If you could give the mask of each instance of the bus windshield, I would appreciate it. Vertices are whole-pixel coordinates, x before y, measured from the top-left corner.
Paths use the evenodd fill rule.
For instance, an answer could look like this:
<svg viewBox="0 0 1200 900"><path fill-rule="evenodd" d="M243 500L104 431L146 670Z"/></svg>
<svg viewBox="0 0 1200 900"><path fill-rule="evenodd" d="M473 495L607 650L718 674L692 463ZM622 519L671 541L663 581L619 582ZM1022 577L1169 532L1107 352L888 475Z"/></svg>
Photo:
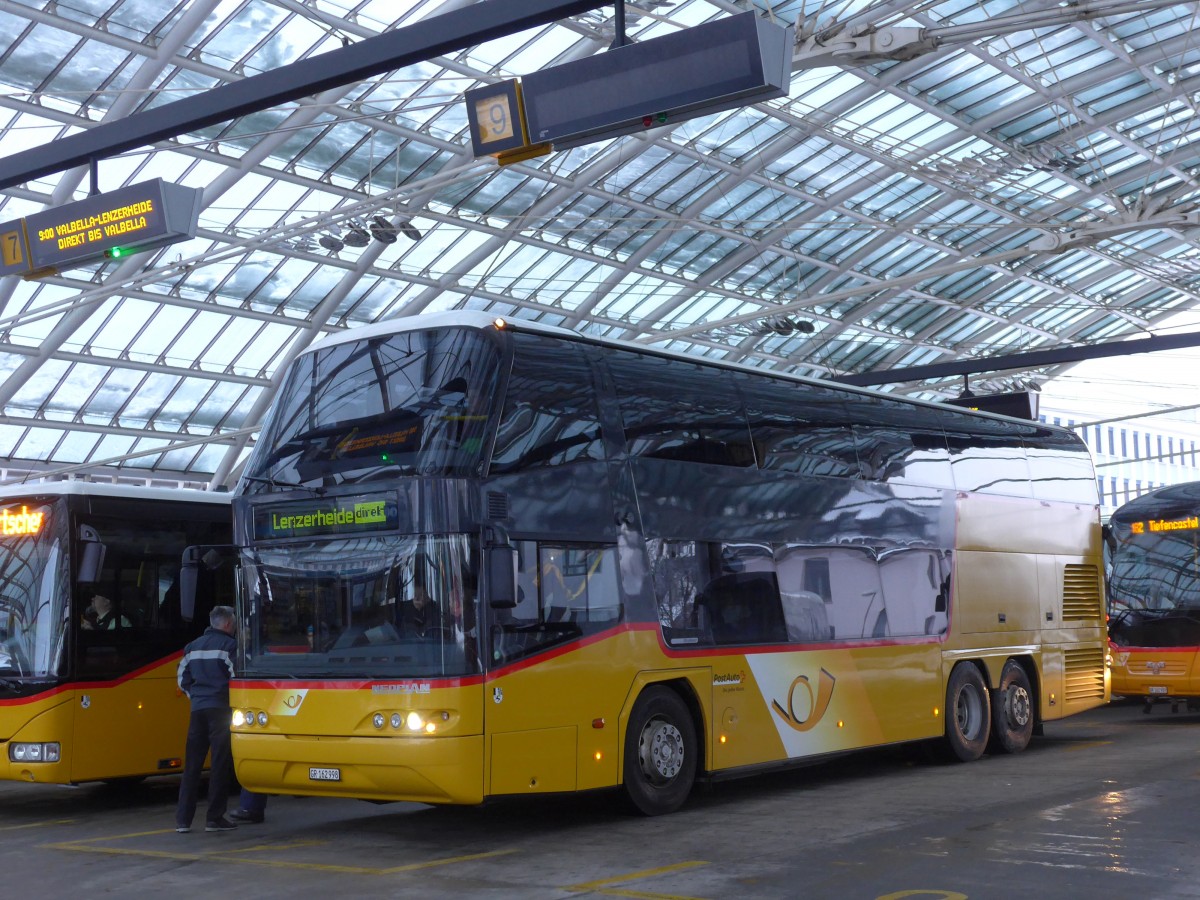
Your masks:
<svg viewBox="0 0 1200 900"><path fill-rule="evenodd" d="M1121 540L1113 557L1109 589L1110 634L1117 644L1125 646L1191 646L1200 643L1200 551L1195 530L1130 535Z"/></svg>
<svg viewBox="0 0 1200 900"><path fill-rule="evenodd" d="M478 537L463 535L330 539L254 551L241 566L242 594L247 626L242 638L244 674L248 677L304 677L393 679L415 677L453 677L479 673L477 586Z"/></svg>
<svg viewBox="0 0 1200 900"><path fill-rule="evenodd" d="M440 331L417 331L340 344L302 356L293 367L257 451L247 468L246 489L252 493L268 486L302 484L327 487L407 474L455 476L480 474L483 457L483 438L490 412L494 407L500 360L499 348L478 331L452 329Z"/></svg>
<svg viewBox="0 0 1200 900"><path fill-rule="evenodd" d="M66 510L60 505L42 502L25 503L7 502L0 514L0 676L51 676L59 674L63 661L69 612L67 602L70 595L67 545Z"/></svg>
<svg viewBox="0 0 1200 900"><path fill-rule="evenodd" d="M1113 558L1110 582L1110 602L1113 613L1128 608L1143 610L1172 610L1184 608L1200 611L1200 548L1197 543L1199 531L1138 535L1121 541Z"/></svg>

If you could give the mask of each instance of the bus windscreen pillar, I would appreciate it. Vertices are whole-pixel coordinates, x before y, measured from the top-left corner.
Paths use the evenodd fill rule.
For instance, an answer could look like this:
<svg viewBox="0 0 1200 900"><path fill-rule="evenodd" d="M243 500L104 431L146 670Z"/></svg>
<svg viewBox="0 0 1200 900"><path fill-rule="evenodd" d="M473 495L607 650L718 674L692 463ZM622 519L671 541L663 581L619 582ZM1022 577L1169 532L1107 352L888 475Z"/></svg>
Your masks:
<svg viewBox="0 0 1200 900"><path fill-rule="evenodd" d="M551 142L556 151L784 96L788 93L794 46L794 30L747 12L637 43L627 44L596 55L525 75L521 83L529 140L535 143Z"/></svg>

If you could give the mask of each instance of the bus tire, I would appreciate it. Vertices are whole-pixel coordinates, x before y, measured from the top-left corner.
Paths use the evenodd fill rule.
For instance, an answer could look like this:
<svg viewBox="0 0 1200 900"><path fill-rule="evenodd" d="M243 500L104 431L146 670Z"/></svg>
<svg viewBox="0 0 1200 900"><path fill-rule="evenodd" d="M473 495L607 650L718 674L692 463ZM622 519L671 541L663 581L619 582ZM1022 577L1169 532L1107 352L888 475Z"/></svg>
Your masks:
<svg viewBox="0 0 1200 900"><path fill-rule="evenodd" d="M998 688L993 699L992 710L992 742L999 750L1009 753L1021 752L1029 745L1034 729L1034 710L1031 685L1023 666L1011 658L1005 663Z"/></svg>
<svg viewBox="0 0 1200 900"><path fill-rule="evenodd" d="M967 762L979 759L987 749L990 733L990 697L986 682L976 666L968 662L960 662L952 671L947 688L945 739L953 756L962 761Z"/></svg>
<svg viewBox="0 0 1200 900"><path fill-rule="evenodd" d="M660 686L651 686L644 691L634 705L625 739L623 775L626 796L637 812L647 816L655 816L674 812L684 803L690 793L696 776L698 755L695 727L687 706L673 690Z"/></svg>

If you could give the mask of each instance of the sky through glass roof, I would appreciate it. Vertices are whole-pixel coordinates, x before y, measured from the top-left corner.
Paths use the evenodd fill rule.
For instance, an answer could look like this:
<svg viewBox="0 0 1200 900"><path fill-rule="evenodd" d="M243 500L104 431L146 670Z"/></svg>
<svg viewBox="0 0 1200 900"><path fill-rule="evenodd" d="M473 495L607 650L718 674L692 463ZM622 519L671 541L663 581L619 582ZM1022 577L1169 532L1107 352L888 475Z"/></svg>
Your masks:
<svg viewBox="0 0 1200 900"><path fill-rule="evenodd" d="M467 307L780 371L823 377L960 360L1069 347L1149 334L1200 299L1200 130L1199 4L1108 0L1080 3L643 0L625 3L627 36L638 42L748 10L796 28L788 96L502 166L472 156L463 95L468 90L609 50L617 31L612 5L100 160L96 171L102 192L157 177L204 191L198 233L188 242L35 280L0 278L0 453L10 480L31 471L95 471L227 485L235 478L287 361L325 333L385 319ZM191 0L67 0L51 3L0 2L0 158L471 5L463 0ZM34 178L0 192L0 222L86 197L92 186L86 167ZM933 399L958 396L958 376L897 383L887 390ZM995 386L1055 377L1061 367L985 374ZM873 53L879 35L902 36L907 52ZM369 237L379 222L398 235L390 244ZM363 247L344 239L357 227L369 236Z"/></svg>

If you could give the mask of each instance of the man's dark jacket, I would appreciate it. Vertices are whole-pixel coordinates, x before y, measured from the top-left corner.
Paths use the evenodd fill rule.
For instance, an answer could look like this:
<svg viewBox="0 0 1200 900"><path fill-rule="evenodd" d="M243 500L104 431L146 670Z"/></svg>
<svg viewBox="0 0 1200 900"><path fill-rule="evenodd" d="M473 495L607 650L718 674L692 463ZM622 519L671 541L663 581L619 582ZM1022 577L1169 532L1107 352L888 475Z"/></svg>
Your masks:
<svg viewBox="0 0 1200 900"><path fill-rule="evenodd" d="M186 646L178 668L177 681L180 688L190 699L192 711L230 707L229 682L233 674L233 656L237 645L234 637L216 628L209 627L204 633Z"/></svg>

